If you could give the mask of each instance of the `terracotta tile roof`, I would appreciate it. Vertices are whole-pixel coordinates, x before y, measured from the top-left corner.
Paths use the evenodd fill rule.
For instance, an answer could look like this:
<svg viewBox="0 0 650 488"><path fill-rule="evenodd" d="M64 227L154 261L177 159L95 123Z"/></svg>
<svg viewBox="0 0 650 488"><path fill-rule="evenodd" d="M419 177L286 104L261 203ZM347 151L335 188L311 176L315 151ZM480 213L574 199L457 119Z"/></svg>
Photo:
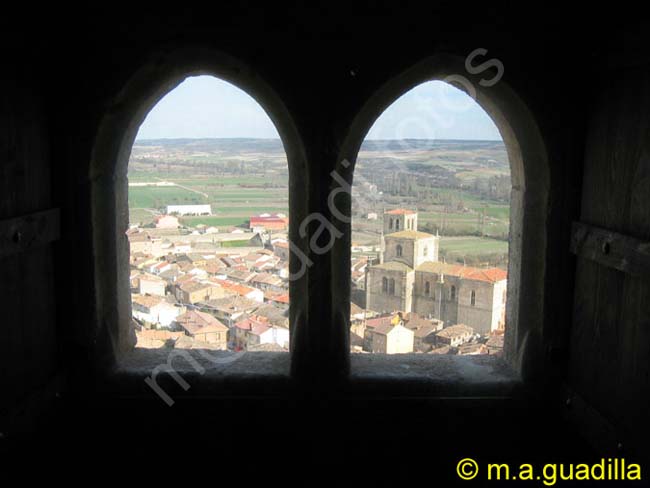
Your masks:
<svg viewBox="0 0 650 488"><path fill-rule="evenodd" d="M190 281L181 284L180 287L181 290L189 293L212 287L214 285L204 283L200 283L195 281Z"/></svg>
<svg viewBox="0 0 650 488"><path fill-rule="evenodd" d="M461 335L474 334L474 330L472 327L462 324L457 324L446 328L441 331L439 331L436 335L440 337L451 338L456 337Z"/></svg>
<svg viewBox="0 0 650 488"><path fill-rule="evenodd" d="M417 212L413 210L403 209L394 209L392 210L387 211L384 213L391 215L409 215L416 214Z"/></svg>
<svg viewBox="0 0 650 488"><path fill-rule="evenodd" d="M416 337L424 338L440 330L441 321L437 319L428 319L421 317L417 314L412 312L413 313L404 314L405 327L413 330Z"/></svg>
<svg viewBox="0 0 650 488"><path fill-rule="evenodd" d="M450 346L441 346L443 347L438 347L433 349L428 353L430 354L439 354L443 355L450 354L454 349Z"/></svg>
<svg viewBox="0 0 650 488"><path fill-rule="evenodd" d="M391 320L393 319L393 315L391 314L392 315L381 316L383 317L378 317L366 320L366 327L375 329L373 328L379 327L386 324L391 324Z"/></svg>
<svg viewBox="0 0 650 488"><path fill-rule="evenodd" d="M267 300L285 304L289 304L290 303L289 294L287 293L265 293L265 297L263 297Z"/></svg>
<svg viewBox="0 0 650 488"><path fill-rule="evenodd" d="M134 233L128 234L128 240L131 242L143 242L150 241L150 239L149 235L145 232L136 232L138 233Z"/></svg>
<svg viewBox="0 0 650 488"><path fill-rule="evenodd" d="M423 263L415 269L416 271L450 275L465 279L494 283L507 279L507 271L497 268L480 268L436 262L431 261Z"/></svg>
<svg viewBox="0 0 650 488"><path fill-rule="evenodd" d="M364 313L364 309L363 309L357 305L353 302L351 302L350 305L350 313L351 315L355 315Z"/></svg>
<svg viewBox="0 0 650 488"><path fill-rule="evenodd" d="M488 348L484 344L476 343L469 343L458 346L458 355L484 354L488 354Z"/></svg>
<svg viewBox="0 0 650 488"><path fill-rule="evenodd" d="M387 335L398 326L397 325L397 324L390 323L390 322L386 324L382 324L372 329L372 332L382 335ZM407 329L402 326L402 328L411 332L414 332L409 329Z"/></svg>
<svg viewBox="0 0 650 488"><path fill-rule="evenodd" d="M289 324L288 316L288 312L280 309L271 303L260 305L255 311L255 316L259 319L272 324L272 325L284 328L288 328Z"/></svg>
<svg viewBox="0 0 650 488"><path fill-rule="evenodd" d="M176 317L176 322L185 330L192 335L199 333L220 332L224 332L228 330L228 328L213 316L209 314L192 310Z"/></svg>
<svg viewBox="0 0 650 488"><path fill-rule="evenodd" d="M243 297L239 295L234 295L234 296L217 299L212 299L204 303L206 306L221 312L232 313L242 311L250 311L260 306L259 302Z"/></svg>
<svg viewBox="0 0 650 488"><path fill-rule="evenodd" d="M164 279L163 279L158 276L146 273L145 274L141 274L139 277L140 281L151 282L164 282Z"/></svg>
<svg viewBox="0 0 650 488"><path fill-rule="evenodd" d="M160 304L160 303L164 301L163 297L156 296L142 295L132 294L132 302L147 308L150 308Z"/></svg>
<svg viewBox="0 0 650 488"><path fill-rule="evenodd" d="M272 328L269 324L251 317L249 317L237 322L235 325L237 328L248 331L254 335L260 335Z"/></svg>
<svg viewBox="0 0 650 488"><path fill-rule="evenodd" d="M243 285L230 281L218 279L214 278L213 281L227 290L232 291L240 295L244 296L252 292L256 291L256 288L254 288Z"/></svg>

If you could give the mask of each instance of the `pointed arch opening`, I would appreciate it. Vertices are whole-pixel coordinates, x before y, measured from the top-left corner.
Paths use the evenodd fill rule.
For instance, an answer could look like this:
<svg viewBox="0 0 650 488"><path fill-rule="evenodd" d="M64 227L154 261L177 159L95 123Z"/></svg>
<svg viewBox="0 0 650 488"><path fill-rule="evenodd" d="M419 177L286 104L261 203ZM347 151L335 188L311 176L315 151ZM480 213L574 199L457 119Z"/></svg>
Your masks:
<svg viewBox="0 0 650 488"><path fill-rule="evenodd" d="M481 83L483 74L469 74L463 57L447 54L440 54L421 61L385 84L366 102L354 120L341 151L340 161L351 161L351 165L338 168L353 183L354 187L372 191L375 181L363 177L363 158L368 152L369 142L364 140L382 114L397 100L406 93L428 83L444 83L457 92L464 91L464 96L470 95L471 102L488 116L502 142L501 153L510 173L504 180L510 192L509 201L494 210L480 204L473 209L473 223L481 239L493 216L509 215L509 221L502 223L506 234L500 236L507 247L507 302L503 304L503 290L496 290L492 295L497 298L490 302L494 308L503 305L503 314L496 314L498 328L508 327L502 339L504 358L520 372L525 359L530 359L539 366L543 360L542 343L544 307L544 288L546 241L546 217L549 189L549 168L546 148L535 121L525 104L508 84L506 77L489 86ZM408 119L398 127L405 132L408 126L414 126L424 135L411 138L401 137L391 143L383 143L383 153L404 156L404 151L432 138L428 136L427 127L418 126L418 117ZM419 179L391 175L387 180L396 195L417 194ZM460 286L459 278L449 274L448 266L441 266L435 282L448 289ZM353 200L351 212L353 223L351 227L352 241L356 242L354 218L359 215ZM419 172L427 167L415 158L413 167ZM414 296L420 288L424 292L424 284L414 279ZM486 279L495 283L494 273L488 270ZM466 80L471 87L454 82L460 78ZM441 157L438 166L443 168L448 161ZM456 210L461 213L467 205L456 205ZM381 159L376 156L366 164L376 163ZM400 307L413 306L405 301ZM429 265L429 272L434 272L435 266ZM477 277L487 274L481 269ZM493 186L488 192L497 190Z"/></svg>
<svg viewBox="0 0 650 488"><path fill-rule="evenodd" d="M281 325L286 333L271 335L284 341L278 348L289 349L289 330L303 306L292 306L288 313L289 295L304 305L306 301L302 277L290 283L263 264L278 257L285 263L292 260L285 246L275 246L272 238L260 242L253 224L275 225L276 221L283 221L284 243L289 241L286 216L291 199L307 198L299 192L288 192L290 186L304 187L303 173L291 170L305 165L304 150L291 116L271 87L239 60L210 49L189 47L159 53L154 60L146 63L125 82L123 90L115 96L114 106L100 123L94 144L89 173L94 247L94 272L96 293L95 316L96 349L99 360L109 365L124 358L129 359L137 341L131 297L132 284L129 223L143 221L143 213L134 209L150 208L159 214L149 225L159 233L171 228L171 232L186 231L185 244L172 242L175 251L184 250L184 264L174 263L184 274L164 286L167 301L179 300L169 288L178 288L183 280L211 282L202 297L205 282L196 284L197 290L187 288L187 313L192 312L186 327L180 326L183 341L198 340L186 332L211 319L199 314L207 314L228 328L226 348L233 344L229 325L198 305L213 299L212 291L256 302L261 306L271 305L284 310L273 319L258 308L251 319L260 322L249 326L250 331L265 332ZM189 151L190 142L176 154L162 162L156 153L164 144L142 147L133 153L139 161L129 166L129 157L140 127L157 103L188 79L194 77L213 77L249 98L250 106L257 106L270 120L269 126L278 131L271 148L258 147L254 156L246 158L247 164L233 164L226 153L222 172L210 175L211 181L190 181L197 175L215 170L204 160L211 149L198 143ZM254 237L245 241L263 252L255 270L256 274L273 275L254 284L246 277L231 277L212 261L214 254L230 255L240 249L244 237ZM285 167L277 188L262 188L264 195L255 201L250 194L258 183L264 185L273 179L262 176L253 184L246 183L250 170L270 172ZM174 174L172 179L155 175L129 174L130 169L142 170L147 165L160 171L159 161ZM210 187L214 183L220 190L220 197L229 194L230 204L239 204L237 215L226 215L226 201L218 197ZM162 287L152 278L142 303L150 312L149 299L155 292L162 293ZM221 330L201 335L207 344L223 343L223 335ZM166 254L155 259L160 268L145 270L159 279L166 265ZM224 225L240 227L229 239L215 239ZM211 233L205 247L214 246L219 240L220 250L199 250L195 243ZM172 239L161 236L147 241L161 251ZM273 208L269 207L268 194L275 191L284 195ZM259 154L276 149L277 157L259 158ZM139 190L129 193L129 182L156 184L133 186ZM213 218L246 220L246 222L204 221ZM291 239L298 248L306 246L300 237ZM129 213L129 195L132 203L146 201L146 205L134 205ZM296 204L298 220L304 205ZM237 268L236 258L225 267ZM211 120L197 123L199 129ZM157 195L142 195L143 190ZM283 363L288 373L289 361ZM232 187L224 185L224 177ZM269 234L281 230L273 228ZM287 275L287 266L281 267Z"/></svg>

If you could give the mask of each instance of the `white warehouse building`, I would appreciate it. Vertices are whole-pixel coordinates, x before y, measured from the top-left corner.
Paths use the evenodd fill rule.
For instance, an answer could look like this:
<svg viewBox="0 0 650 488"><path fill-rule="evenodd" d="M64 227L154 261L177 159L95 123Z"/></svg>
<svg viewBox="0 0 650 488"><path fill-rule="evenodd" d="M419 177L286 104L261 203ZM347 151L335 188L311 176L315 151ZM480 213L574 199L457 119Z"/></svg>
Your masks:
<svg viewBox="0 0 650 488"><path fill-rule="evenodd" d="M211 215L211 205L207 204L208 205L168 205L167 208L166 214L187 215Z"/></svg>

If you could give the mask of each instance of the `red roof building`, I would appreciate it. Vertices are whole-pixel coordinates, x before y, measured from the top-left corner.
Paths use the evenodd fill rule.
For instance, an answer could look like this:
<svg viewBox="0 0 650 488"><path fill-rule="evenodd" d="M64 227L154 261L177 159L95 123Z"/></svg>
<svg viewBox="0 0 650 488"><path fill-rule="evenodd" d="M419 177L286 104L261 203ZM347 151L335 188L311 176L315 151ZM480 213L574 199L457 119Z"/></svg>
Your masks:
<svg viewBox="0 0 650 488"><path fill-rule="evenodd" d="M289 220L284 214L262 214L257 216L251 216L249 226L250 229L257 228L261 227L267 230L283 230L287 228Z"/></svg>

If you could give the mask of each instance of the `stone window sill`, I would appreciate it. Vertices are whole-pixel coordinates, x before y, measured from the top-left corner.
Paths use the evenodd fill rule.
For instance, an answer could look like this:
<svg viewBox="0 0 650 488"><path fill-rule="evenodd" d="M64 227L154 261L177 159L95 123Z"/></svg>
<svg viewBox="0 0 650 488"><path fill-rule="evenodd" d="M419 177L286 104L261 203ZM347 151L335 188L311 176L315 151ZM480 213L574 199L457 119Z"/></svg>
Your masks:
<svg viewBox="0 0 650 488"><path fill-rule="evenodd" d="M441 398L513 398L523 394L523 385L515 372L502 360L493 356L435 356L420 354L381 355L377 354L351 354L351 376L333 387L332 395L344 397ZM297 383L290 378L290 354L278 352L246 352L235 361L219 364L203 358L198 351L190 351L197 362L193 364L181 355L172 360L173 368L189 387L185 389L170 375L160 369L156 379L159 386L173 398L204 397L282 397L298 393ZM117 368L106 379L107 392L119 396L157 396L146 380L157 367L168 364L170 350L136 349L124 357ZM218 358L230 358L232 353L207 351Z"/></svg>

